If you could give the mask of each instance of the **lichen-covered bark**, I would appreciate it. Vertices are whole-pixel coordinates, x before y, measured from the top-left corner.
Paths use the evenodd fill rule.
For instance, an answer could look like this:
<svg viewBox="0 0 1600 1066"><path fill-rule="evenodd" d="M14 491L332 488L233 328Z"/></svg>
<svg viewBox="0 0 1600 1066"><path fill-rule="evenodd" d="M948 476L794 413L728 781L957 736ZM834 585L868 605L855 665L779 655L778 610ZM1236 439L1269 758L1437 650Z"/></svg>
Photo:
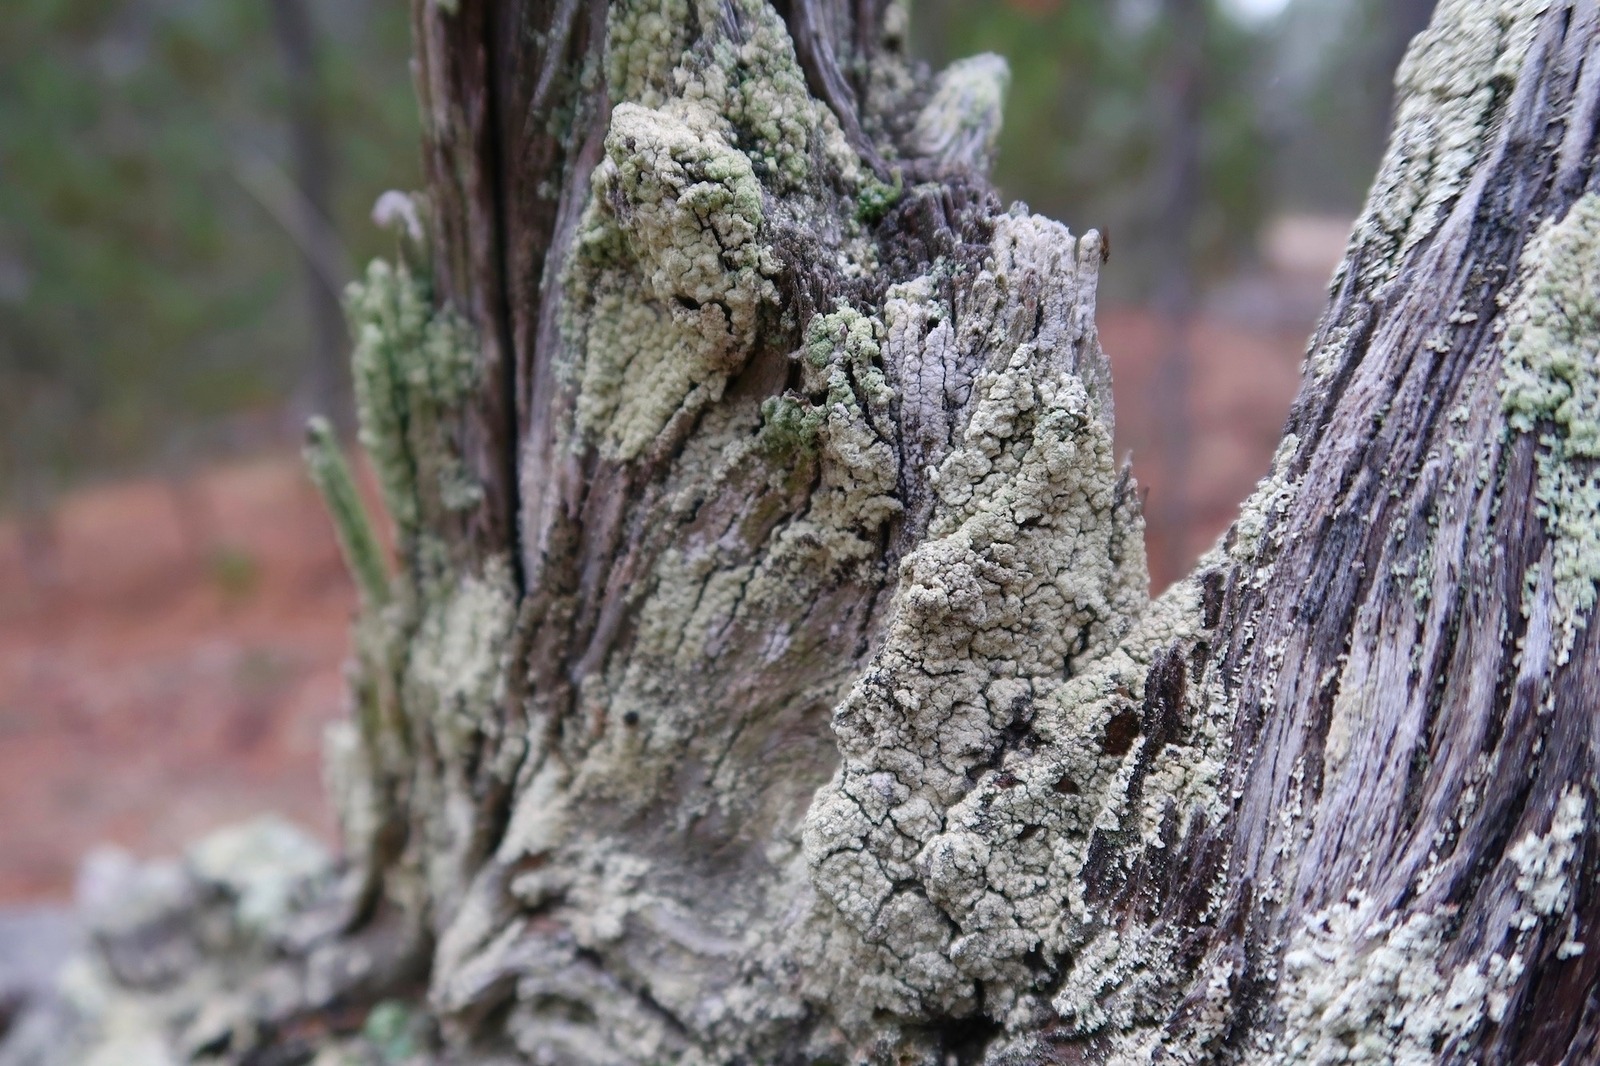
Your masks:
<svg viewBox="0 0 1600 1066"><path fill-rule="evenodd" d="M329 738L329 766L348 841L342 876L308 859L288 884L225 874L226 840L128 894L156 899L84 972L88 1041L119 1062L136 1046L237 1062L688 1063L1589 1062L1597 1053L1597 760L1596 533L1600 520L1600 174L1595 170L1600 14L1592 2L1446 0L1402 67L1395 138L1339 275L1273 470L1195 575L1149 602L1135 488L1111 456L1111 387L1092 318L1100 241L997 203L983 182L1006 74L991 56L927 77L899 55L906 13L900 5L699 0L534 3L418 0L419 84L428 121L429 195L385 198L402 250L351 295L363 432L398 533L400 572L388 576L325 433L310 453L363 590L351 719ZM201 978L119 972L128 945L181 945Z"/></svg>
<svg viewBox="0 0 1600 1066"><path fill-rule="evenodd" d="M1228 681L1240 751L1229 786L1241 797L1231 834L1231 898L1246 914L1241 942L1261 973L1283 951L1276 992L1290 1060L1345 1061L1366 1046L1393 1056L1505 1062L1579 1062L1595 1056L1595 957L1572 952L1597 915L1592 824L1570 836L1575 811L1592 803L1596 781L1596 639L1573 560L1592 553L1594 463L1572 442L1598 411L1583 389L1596 364L1585 275L1598 251L1587 239L1595 180L1597 10L1591 3L1445 4L1401 68L1400 125L1336 285L1335 301L1312 345L1310 377L1292 415L1276 476L1291 488L1263 526L1267 550L1250 570L1229 573L1223 615L1231 620L1218 669ZM1572 888L1560 907L1530 911L1526 848L1563 839L1585 842L1541 867ZM1392 950L1400 959L1389 967L1366 964ZM1361 981L1325 981L1345 966Z"/></svg>

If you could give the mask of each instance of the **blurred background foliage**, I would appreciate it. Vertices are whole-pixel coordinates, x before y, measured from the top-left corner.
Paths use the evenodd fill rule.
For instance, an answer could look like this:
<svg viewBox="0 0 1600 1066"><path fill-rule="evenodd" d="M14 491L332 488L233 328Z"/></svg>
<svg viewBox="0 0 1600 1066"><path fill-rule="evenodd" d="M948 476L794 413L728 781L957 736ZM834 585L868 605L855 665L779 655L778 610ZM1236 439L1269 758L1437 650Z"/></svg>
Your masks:
<svg viewBox="0 0 1600 1066"><path fill-rule="evenodd" d="M1249 266L1262 224L1275 213L1289 211L1354 215L1371 179L1386 131L1393 73L1409 39L1426 24L1435 0L1010 0L977 4L966 0L914 0L913 33L921 53L940 63L979 50L1007 56L1013 72L996 175L1002 191L1080 232L1093 227L1112 233L1117 267L1102 280L1112 301L1151 301L1167 268L1203 266L1212 281ZM1172 179L1182 166L1172 152L1186 131L1193 138L1194 180L1175 190ZM1189 196L1185 232L1172 232L1172 200Z"/></svg>
<svg viewBox="0 0 1600 1066"><path fill-rule="evenodd" d="M305 224L316 222L341 271L384 247L366 218L373 200L384 188L418 183L418 129L407 64L409 21L405 5L391 0L344 0L314 4L315 96L331 152L326 167L333 192L321 221L308 219L292 156L291 81L268 0L8 0L0 32L0 420L5 426L0 498L11 502L51 494L90 475L121 473L247 449L282 434L318 400L305 392L317 352L301 278Z"/></svg>
<svg viewBox="0 0 1600 1066"><path fill-rule="evenodd" d="M37 503L90 476L159 470L294 438L309 411L345 403L319 361L315 304L386 243L366 219L381 190L418 184L418 132L408 72L408 16L404 0L302 0L311 47L297 58L283 45L284 0L8 0L0 34L0 423L4 423L0 506ZM1003 191L1081 230L1095 225L1113 234L1116 266L1106 281L1110 300L1145 301L1176 284L1187 299L1253 258L1262 221L1279 210L1353 213L1381 145L1393 61L1432 3L1423 0L914 0L913 23L921 52L936 62L986 49L1006 55L1014 71L997 176ZM325 148L317 190L306 190L305 124ZM1173 130L1190 134L1175 156Z"/></svg>
<svg viewBox="0 0 1600 1066"><path fill-rule="evenodd" d="M1226 261L1247 253L1266 209L1266 129L1261 107L1264 58L1271 53L1271 30L1211 0L1073 2L1069 0L1016 0L1001 4L974 4L960 0L922 0L914 15L924 54L944 59L975 51L992 51L1007 57L1013 70L996 174L1003 191L1080 232L1093 227L1112 234L1118 268L1106 276L1112 299L1147 299L1166 260L1188 245L1194 258ZM1171 125L1184 92L1195 94L1201 128L1198 140L1199 187L1192 190L1196 209L1187 235L1163 233ZM1174 66L1198 57L1199 83L1192 84Z"/></svg>

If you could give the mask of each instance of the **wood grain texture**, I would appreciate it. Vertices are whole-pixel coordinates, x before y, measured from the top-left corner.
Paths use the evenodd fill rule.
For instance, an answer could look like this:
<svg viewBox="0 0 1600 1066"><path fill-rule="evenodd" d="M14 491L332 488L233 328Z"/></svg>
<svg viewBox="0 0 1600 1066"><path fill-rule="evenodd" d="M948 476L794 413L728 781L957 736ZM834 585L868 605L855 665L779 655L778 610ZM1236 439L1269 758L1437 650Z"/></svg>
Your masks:
<svg viewBox="0 0 1600 1066"><path fill-rule="evenodd" d="M931 76L902 57L903 10L874 1L415 2L433 264L370 275L366 343L428 383L393 387L391 484L414 519L390 598L359 621L358 722L329 747L350 841L349 875L269 942L222 953L224 996L192 1027L171 990L143 1029L225 1062L264 1063L373 1052L361 1013L385 995L411 1003L419 1043L436 1063L1587 1063L1600 1053L1596 782L1600 759L1600 639L1591 623L1600 524L1600 172L1600 12L1591 0L1445 0L1401 67L1394 138L1337 277L1274 466L1225 539L1183 583L1148 601L1136 489L1110 457L1110 379L1093 324L1100 241L999 204L983 177L1003 74L986 58ZM200 967L195 930L240 895L187 882L154 921L117 924L106 944L169 946ZM440 361L461 358L465 324L476 377L466 403L441 402ZM442 457L419 455L427 417L447 419L446 444L479 492L458 492Z"/></svg>

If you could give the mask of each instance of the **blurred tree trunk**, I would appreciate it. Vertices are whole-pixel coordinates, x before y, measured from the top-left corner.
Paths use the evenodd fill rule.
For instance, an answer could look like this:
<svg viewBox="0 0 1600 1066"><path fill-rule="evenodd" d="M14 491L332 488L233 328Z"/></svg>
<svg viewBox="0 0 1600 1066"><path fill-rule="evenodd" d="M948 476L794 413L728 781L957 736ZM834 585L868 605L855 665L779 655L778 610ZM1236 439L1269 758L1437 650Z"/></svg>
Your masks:
<svg viewBox="0 0 1600 1066"><path fill-rule="evenodd" d="M1396 71L1412 40L1429 22L1437 0L1377 0L1366 5L1358 27L1360 47L1354 56L1360 68L1356 96L1363 99L1363 107L1353 113L1360 119L1356 132L1362 150L1372 157L1380 154L1393 131L1391 121L1397 97L1395 82Z"/></svg>
<svg viewBox="0 0 1600 1066"><path fill-rule="evenodd" d="M340 301L342 255L332 223L333 156L329 140L314 22L305 0L270 0L273 28L284 69L294 182L298 195L293 206L298 216L294 225L301 262L312 359L304 388L308 408L333 420L344 432L354 428L354 415L347 358L347 336Z"/></svg>
<svg viewBox="0 0 1600 1066"><path fill-rule="evenodd" d="M1413 39L1427 26L1436 5L1436 0L1384 0L1377 7L1375 17L1380 23L1379 47L1372 50L1376 78L1383 83L1392 83L1394 73ZM1378 114L1388 115L1388 108ZM1381 136L1376 143L1382 146Z"/></svg>
<svg viewBox="0 0 1600 1066"><path fill-rule="evenodd" d="M1092 320L1100 241L998 205L982 178L1003 79L992 59L967 60L928 82L900 61L901 8L804 0L674 4L418 0L416 20L430 194L387 211L407 232L400 266L375 266L353 304L363 432L399 533L401 573L388 580L329 449L313 452L364 591L354 717L329 743L352 869L342 910L274 935L276 970L183 1022L191 1053L247 1062L356 1061L409 1032L440 1062L1402 1062L1591 1063L1600 1053L1596 784L1600 630L1590 624L1596 580L1600 204L1593 148L1600 103L1596 5L1446 2L1406 64L1395 141L1340 271L1273 469L1220 547L1164 598L1148 603L1136 491L1111 457L1109 381ZM192 866L242 900L256 900L212 847Z"/></svg>
<svg viewBox="0 0 1600 1066"><path fill-rule="evenodd" d="M1190 0L1164 0L1163 13L1169 39L1163 73L1164 128L1157 171L1159 216L1155 221L1170 254L1157 267L1154 303L1164 329L1151 398L1159 426L1157 465L1162 477L1161 491L1150 500L1153 541L1159 548L1152 565L1161 588L1183 573L1183 566L1193 558L1186 553L1192 509L1188 484L1191 474L1190 454L1197 445L1190 410L1192 391L1192 355L1188 339L1195 308L1193 248L1195 223L1203 194L1202 147L1206 42L1211 5Z"/></svg>

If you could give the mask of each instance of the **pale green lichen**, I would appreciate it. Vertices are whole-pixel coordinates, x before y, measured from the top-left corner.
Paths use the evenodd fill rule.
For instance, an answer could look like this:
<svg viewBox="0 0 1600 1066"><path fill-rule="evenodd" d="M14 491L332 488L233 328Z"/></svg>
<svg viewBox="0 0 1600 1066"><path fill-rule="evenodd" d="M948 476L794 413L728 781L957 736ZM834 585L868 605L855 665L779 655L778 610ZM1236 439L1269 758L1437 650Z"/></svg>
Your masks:
<svg viewBox="0 0 1600 1066"><path fill-rule="evenodd" d="M806 517L781 529L773 543L769 565L775 574L810 570L839 578L877 558L879 531L902 512L896 495L899 461L890 414L893 393L884 378L879 357L882 323L845 305L829 315L816 315L808 329L801 366L801 392L780 397L772 413L789 412L786 424L776 425L769 419L763 433L763 442L799 434L801 448L815 451L819 465ZM764 581L755 590L764 594Z"/></svg>
<svg viewBox="0 0 1600 1066"><path fill-rule="evenodd" d="M661 502L615 575L620 637L596 636L568 674L577 682L557 746L522 783L499 853L519 907L547 912L600 967L569 966L561 948L529 965L516 956L531 939L491 907L469 908L441 935L433 1000L443 1012L472 1009L485 973L513 977L519 990L504 1027L523 1048L553 1048L577 1061L769 1061L751 1051L763 1030L790 1034L794 1019L819 1010L818 1057L928 1017L988 1014L1020 1029L1040 1003L1041 963L1095 942L1083 894L1063 901L1044 889L1064 865L1081 864L1097 827L1159 837L1159 799L1132 796L1139 745L1101 750L1110 722L1135 714L1158 644L1195 635L1199 596L1191 584L1149 611L1136 493L1113 459L1109 378L1092 319L1102 244L1020 210L996 220L987 262L945 260L883 290L872 222L899 196L930 196L866 174L827 108L810 97L781 20L767 4L623 3L612 7L607 71L616 108L566 275L557 374L577 410L560 443L593 459L601 473L645 471ZM999 65L987 59L950 72L944 99L963 113L935 148L948 164L988 152L998 117ZM1190 813L1205 810L1221 734L1202 713L1193 743L1149 772ZM697 882L700 853L662 863L682 834L704 835L752 872L729 894L726 881ZM558 1006L619 965L658 1007L648 1012L615 991L594 993L595 1022L572 1025ZM780 251L786 273L827 301L805 322L776 292ZM1160 976L1141 944L1122 945L1127 988ZM813 724L831 706L843 769L822 789L836 752ZM713 908L693 896L701 883L719 896ZM867 93L893 89L869 72ZM793 813L811 802L801 835Z"/></svg>
<svg viewBox="0 0 1600 1066"><path fill-rule="evenodd" d="M501 557L491 557L478 574L460 574L423 597L420 617L407 643L400 690L409 731L428 735L442 775L437 781L424 774L413 775L413 804L425 831L432 839L426 854L431 899L457 898L471 872L461 866L462 849L471 846L478 810L469 769L483 740L499 741L507 716L505 707L511 633L515 623L517 598L508 563Z"/></svg>
<svg viewBox="0 0 1600 1066"><path fill-rule="evenodd" d="M716 125L694 110L684 117L623 103L615 109L606 143L607 155L593 177L596 194L576 252L592 301L583 322L584 357L579 372L579 430L601 440L604 453L624 460L641 454L679 410L692 412L716 401L750 352L760 308L775 297L769 275L776 269L757 238L762 220L762 192L746 155L729 146Z"/></svg>
<svg viewBox="0 0 1600 1066"><path fill-rule="evenodd" d="M741 429L699 474L712 483L737 480L765 501L718 537L689 539L666 549L653 565L649 592L637 605L637 664L607 698L606 714L613 719L630 713L649 723L647 748L639 732L618 734L619 752L640 767L631 780L647 794L648 772L699 728L683 708L661 708L650 671L703 670L747 616L767 619L767 664L804 652L808 643L826 635L788 632L798 623L778 621L814 606L819 595L850 582L877 582L884 529L903 509L895 495L899 468L888 410L893 398L879 365L880 322L843 305L833 313L815 316L800 356L801 387L762 401L755 435ZM702 457L693 453L683 461L692 468ZM718 411L712 418L732 419L732 412ZM838 683L815 677L814 684Z"/></svg>
<svg viewBox="0 0 1600 1066"><path fill-rule="evenodd" d="M605 61L606 82L613 101L634 103L651 108L658 108L672 92L671 74L681 61L692 39L691 10L698 19L699 13L688 0L656 0L652 2L613 3L608 10Z"/></svg>
<svg viewBox="0 0 1600 1066"><path fill-rule="evenodd" d="M406 683L414 689L410 706L430 711L443 756L452 759L473 734L495 719L492 709L503 702L509 638L516 612L516 591L505 559L492 558L478 575L463 575L436 599L427 604L412 640L406 668Z"/></svg>
<svg viewBox="0 0 1600 1066"><path fill-rule="evenodd" d="M450 420L478 384L482 362L469 328L454 312L434 309L428 285L405 266L373 260L363 280L349 285L345 304L355 342L352 367L362 443L371 460L391 516L404 539L415 537L431 499L450 510L470 508L481 499L482 490L467 470L452 439Z"/></svg>
<svg viewBox="0 0 1600 1066"><path fill-rule="evenodd" d="M715 404L751 354L764 320L778 320L774 278L780 268L764 236L769 208L781 209L785 226L837 215L835 183L869 201L885 197L880 182L864 171L829 109L811 97L781 19L767 5L744 0L729 4L703 0L636 0L612 6L607 24L606 69L613 109L604 158L593 175L594 190L568 268L568 291L579 296L563 306L564 331L577 357L560 368L578 399L577 443L596 443L607 458L626 460L642 457L668 430ZM826 180L812 173L818 161L826 163Z"/></svg>
<svg viewBox="0 0 1600 1066"><path fill-rule="evenodd" d="M213 832L188 849L183 860L139 861L115 849L98 849L85 860L80 883L80 906L86 934L85 947L63 966L57 991L72 1023L48 1028L49 1041L0 1042L0 1060L34 1066L174 1066L206 1057L203 1048L256 1046L264 999L281 1008L303 1002L305 981L271 967L282 962L286 932L299 905L328 891L336 870L331 855L307 833L278 818L269 816Z"/></svg>
<svg viewBox="0 0 1600 1066"><path fill-rule="evenodd" d="M1399 919L1394 914L1379 916L1370 900L1359 895L1310 917L1291 942L1282 961L1284 987L1277 1000L1285 1006L1284 1028L1270 1061L1285 1066L1341 1066L1348 1063L1383 1062L1403 1066L1430 1066L1438 1061L1438 1049L1473 1032L1492 1014L1492 994L1510 984L1516 966L1496 956L1487 967L1473 964L1451 971L1444 962L1451 913L1440 909Z"/></svg>
<svg viewBox="0 0 1600 1066"><path fill-rule="evenodd" d="M1291 473L1291 465L1299 447L1299 436L1288 432L1280 442L1271 464L1268 475L1259 482L1255 491L1241 506L1239 515L1229 533L1228 555L1234 562L1247 563L1270 559L1282 533L1277 532L1279 521L1293 502L1298 491L1299 479Z"/></svg>
<svg viewBox="0 0 1600 1066"><path fill-rule="evenodd" d="M1526 962L1527 937L1541 922L1560 921L1570 907L1579 844L1586 825L1587 801L1581 789L1569 785L1561 791L1547 831L1526 833L1507 852L1521 906L1508 915L1508 945L1486 957L1452 964L1450 948L1459 920L1455 906L1440 906L1416 913L1381 912L1376 900L1359 892L1306 918L1290 940L1282 960L1284 1024L1269 1061L1284 1066L1341 1066L1348 1063L1383 1062L1406 1066L1432 1066L1442 1052L1487 1024L1500 1024ZM1418 878L1419 890L1437 875L1431 867ZM1567 942L1559 949L1580 954L1583 945Z"/></svg>
<svg viewBox="0 0 1600 1066"><path fill-rule="evenodd" d="M698 110L744 150L765 181L770 175L782 191L800 191L811 174L811 157L818 149L839 177L852 185L861 178L858 159L845 141L835 116L809 93L783 21L767 5L751 0L629 0L612 6L609 14L606 59L607 82L613 102L639 104L652 109L673 108ZM702 47L690 50L691 34L699 26Z"/></svg>
<svg viewBox="0 0 1600 1066"><path fill-rule="evenodd" d="M705 68L701 82L685 85L684 98L690 101L705 100L743 134L739 141L747 146L754 164L772 177L780 190L799 191L812 175L812 153L826 159L830 171L849 186L861 180L860 162L845 140L833 112L811 96L784 25L767 4L751 0L735 0L726 6L721 0L700 0L702 19L725 18L723 7L730 6L742 28L742 39L718 34L712 44L713 62Z"/></svg>
<svg viewBox="0 0 1600 1066"><path fill-rule="evenodd" d="M818 792L805 826L806 854L822 904L817 921L836 924L817 967L851 988L829 996L855 1025L876 1011L913 1018L925 1011L963 1017L978 1008L1004 1018L1030 977L1024 959L1061 919L1060 905L1039 894L1058 850L1084 845L1099 807L1094 786L1110 776L1109 768L1084 768L1081 805L1058 790L1065 753L1003 769L1012 778L996 787L980 772L1004 750L1007 732L1031 728L1049 745L1055 709L1084 702L1056 695L1115 645L1144 603L1144 572L1136 522L1120 514L1110 435L1067 352L1046 349L1010 331L1023 307L1008 302L1028 271L1066 259L1079 267L1049 279L1066 299L1092 290L1095 271L1063 229L1018 216L998 226L989 282L997 296L992 336L965 339L994 346L990 364L971 385L972 411L955 446L928 475L936 498L927 538L904 559L888 633L871 666L834 713L834 728L844 762L833 784ZM1103 701L1061 739L1068 747L1094 733L1118 709ZM847 315L832 326L836 343L866 342L863 324Z"/></svg>
<svg viewBox="0 0 1600 1066"><path fill-rule="evenodd" d="M578 440L597 443L606 457L629 460L644 455L676 419L693 418L717 401L752 352L766 308L775 311L777 262L763 237L768 205L781 205L787 214L826 217L835 209L811 171L815 160L826 161L830 178L852 189L868 180L832 113L810 96L782 21L767 5L741 0L730 5L704 0L637 0L612 6L608 22L606 71L615 110L569 270L568 290L582 295L564 308L565 331L579 358L562 369L578 398Z"/></svg>
<svg viewBox="0 0 1600 1066"><path fill-rule="evenodd" d="M1047 1006L1066 1031L1131 1047L1147 1041L1162 1019L1155 990L1186 979L1171 964L1171 942L1159 935L1131 935L1104 925L1086 899L1081 875L1096 833L1135 841L1158 851L1169 845L1168 834L1184 836L1193 817L1218 818L1226 805L1219 786L1231 739L1232 715L1214 681L1192 697L1194 710L1182 736L1168 736L1159 751L1146 750L1155 740L1140 734L1123 750L1107 750L1104 742L1114 721L1125 729L1140 719L1149 671L1158 653L1187 647L1203 635L1197 582L1188 579L1151 604L1113 650L1061 686L1037 710L1028 726L1033 750L1010 754L947 814L945 832L925 849L926 856L963 837L989 839L988 858L981 868L951 881L965 886L966 900L951 895L947 883L933 890L963 931L967 949L1000 955L1021 949L1060 960L1063 967L1055 993L1046 1000L1013 969L1006 983L985 986L985 1005L1014 1032L1027 1033ZM1050 901L1051 885L1066 885L1064 899Z"/></svg>
<svg viewBox="0 0 1600 1066"><path fill-rule="evenodd" d="M1405 255L1432 235L1442 221L1446 207L1460 194L1490 140L1486 131L1515 84L1532 43L1539 18L1550 6L1550 0L1441 0L1429 27L1416 37L1396 76L1396 114L1389 146L1352 239L1353 246L1365 245L1370 253L1364 267L1369 285L1393 280Z"/></svg>
<svg viewBox="0 0 1600 1066"><path fill-rule="evenodd" d="M404 261L395 266L380 260L370 264L363 279L347 288L346 307L355 341L352 366L361 438L396 530L403 570L400 580L390 579L384 550L370 524L337 443L324 427L313 427L306 459L333 515L343 550L361 592L363 610L354 630L355 662L351 675L354 728L336 726L328 731L325 748L327 776L352 856L363 876L376 877L378 837L388 816L392 781L409 773L419 716L401 692L401 676L421 608L447 601L463 587L450 548L436 532L449 512L470 509L482 501L483 490L464 462L457 443L463 406L479 384L482 360L471 330L449 309L435 309L428 283Z"/></svg>
<svg viewBox="0 0 1600 1066"><path fill-rule="evenodd" d="M1519 286L1504 316L1502 402L1510 430L1539 435L1537 496L1540 516L1552 538L1554 582L1559 631L1558 660L1565 661L1594 608L1600 576L1600 196L1589 194L1577 201L1562 218L1546 225L1529 244L1519 266Z"/></svg>
<svg viewBox="0 0 1600 1066"><path fill-rule="evenodd" d="M364 707L361 695L356 694L354 712L360 724L344 719L329 723L322 736L322 774L325 790L337 819L345 849L357 862L367 859L383 823L385 812L380 790L375 752L379 744L377 717L369 703Z"/></svg>
<svg viewBox="0 0 1600 1066"><path fill-rule="evenodd" d="M337 540L364 604L369 609L381 607L389 597L389 571L385 554L356 486L339 441L325 419L315 418L310 422L304 453L309 475L321 494L334 524Z"/></svg>
<svg viewBox="0 0 1600 1066"><path fill-rule="evenodd" d="M792 248L803 236L844 273L870 274L870 244L848 245L841 211L862 181L860 165L827 108L810 97L781 18L767 4L739 3L624 3L612 6L607 47L611 98L617 102L567 275L560 374L577 410L564 444L611 462L661 461L674 442L665 485L668 513L678 522L720 493L751 500L748 512L663 546L629 593L630 656L614 670L589 676L580 711L594 727L593 743L571 788L621 811L654 800L663 781L689 757L713 760L717 793L737 794L737 759L723 757L734 740L694 697L675 690L673 678L715 676L717 659L761 623L765 669L806 662L833 634L805 631L804 611L857 609L862 591L883 580L880 557L887 526L898 514L895 449L881 436L891 425L873 318L845 307L819 316L811 331L817 359L800 370L796 388L770 396L726 395L755 352L778 364L805 324L780 307L774 280L779 270L769 231L781 226ZM832 696L843 681L813 672L809 681Z"/></svg>

